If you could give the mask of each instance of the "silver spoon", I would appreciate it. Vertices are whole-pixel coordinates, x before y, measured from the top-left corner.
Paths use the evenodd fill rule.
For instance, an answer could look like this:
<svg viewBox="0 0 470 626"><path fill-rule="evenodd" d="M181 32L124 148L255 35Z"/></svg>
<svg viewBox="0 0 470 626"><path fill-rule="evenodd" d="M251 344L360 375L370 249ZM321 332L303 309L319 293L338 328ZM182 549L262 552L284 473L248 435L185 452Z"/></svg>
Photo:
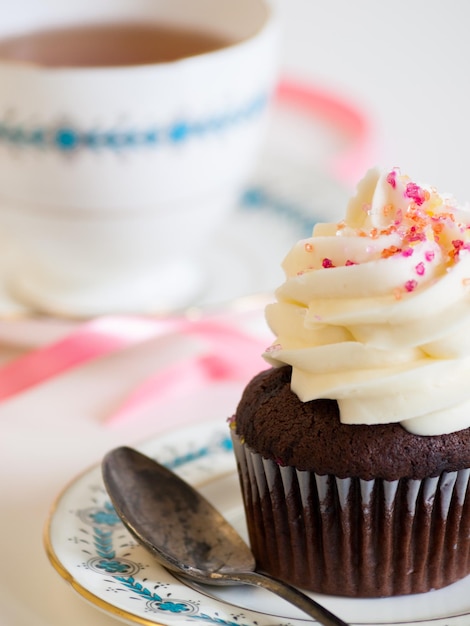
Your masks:
<svg viewBox="0 0 470 626"><path fill-rule="evenodd" d="M217 510L199 493L175 474L155 461L131 448L121 447L109 452L103 459L102 472L105 486L117 513L126 527L144 547L148 549L164 567L184 577L201 583L218 585L237 584L248 584L264 588L283 598L325 626L347 626L347 624L309 597L290 585L255 571L255 560L249 548L235 530Z"/></svg>

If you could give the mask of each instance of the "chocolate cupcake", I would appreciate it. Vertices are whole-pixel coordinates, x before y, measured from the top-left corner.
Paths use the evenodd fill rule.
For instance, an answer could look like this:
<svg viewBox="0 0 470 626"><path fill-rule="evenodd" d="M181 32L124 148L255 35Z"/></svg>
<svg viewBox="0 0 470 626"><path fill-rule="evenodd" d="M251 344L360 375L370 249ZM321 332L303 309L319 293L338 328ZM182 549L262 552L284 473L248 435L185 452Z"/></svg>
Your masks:
<svg viewBox="0 0 470 626"><path fill-rule="evenodd" d="M298 243L284 261L287 280L276 293L277 302L267 308L265 316L277 339L264 356L273 367L259 374L247 385L231 424L251 546L260 568L299 587L328 594L367 597L418 593L446 586L470 573L470 504L469 500L470 452L470 332L470 214L431 188L417 185L395 169L383 175L372 170L360 184L357 196L349 203L345 223L316 226L312 238Z"/></svg>

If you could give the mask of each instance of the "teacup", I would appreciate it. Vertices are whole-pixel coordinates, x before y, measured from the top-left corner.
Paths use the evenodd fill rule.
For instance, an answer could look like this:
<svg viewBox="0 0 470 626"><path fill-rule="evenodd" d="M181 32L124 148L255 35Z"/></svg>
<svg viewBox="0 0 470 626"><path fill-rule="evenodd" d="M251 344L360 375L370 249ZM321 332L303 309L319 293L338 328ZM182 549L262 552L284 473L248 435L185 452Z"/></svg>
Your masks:
<svg viewBox="0 0 470 626"><path fill-rule="evenodd" d="M35 310L58 315L94 315L112 312L156 312L173 310L194 301L204 284L204 269L198 262L198 254L230 212L255 162L266 125L268 105L275 84L278 30L276 16L267 0L52 0L42 3L21 1L0 10L0 234L11 251L7 287L16 298ZM151 48L156 38L166 42L161 51ZM148 50L136 51L136 41L148 43Z"/></svg>

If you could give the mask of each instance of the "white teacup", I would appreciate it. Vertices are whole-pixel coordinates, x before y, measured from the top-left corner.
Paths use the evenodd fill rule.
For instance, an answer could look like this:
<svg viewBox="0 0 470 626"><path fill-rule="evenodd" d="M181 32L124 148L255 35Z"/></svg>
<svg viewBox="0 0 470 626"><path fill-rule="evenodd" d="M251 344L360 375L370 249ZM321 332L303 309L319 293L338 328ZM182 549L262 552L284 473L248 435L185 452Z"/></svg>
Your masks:
<svg viewBox="0 0 470 626"><path fill-rule="evenodd" d="M89 315L111 312L155 312L182 307L196 297L204 282L203 269L197 264L198 253L231 210L253 166L266 122L266 110L276 79L277 23L267 0L50 0L42 2L21 0L0 11L0 234L13 250L7 285L16 298L34 309L54 314ZM159 57L108 65L83 66L84 62L68 56L67 45L73 39L71 30L59 46L59 53L47 61L37 52L5 50L8 37L21 36L29 46L28 31L95 25L160 25L198 30L219 37L215 50L195 54L189 43L181 60L161 61ZM65 66L49 65L59 59Z"/></svg>

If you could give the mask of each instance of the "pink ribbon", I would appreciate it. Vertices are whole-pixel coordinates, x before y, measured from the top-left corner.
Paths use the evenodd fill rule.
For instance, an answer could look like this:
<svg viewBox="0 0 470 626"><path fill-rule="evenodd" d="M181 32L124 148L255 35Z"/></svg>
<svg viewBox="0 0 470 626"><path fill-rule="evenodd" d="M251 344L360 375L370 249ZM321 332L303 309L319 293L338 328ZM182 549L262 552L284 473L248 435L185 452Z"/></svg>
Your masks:
<svg viewBox="0 0 470 626"><path fill-rule="evenodd" d="M348 140L347 146L343 150L336 154L328 165L333 175L339 179L349 184L355 184L359 178L370 165L372 150L371 130L369 120L362 112L346 101L336 95L315 87L284 78L279 84L276 94L277 100L306 113L316 119L322 120L337 132L341 132Z"/></svg>
<svg viewBox="0 0 470 626"><path fill-rule="evenodd" d="M139 319L112 317L103 317L91 321L82 325L75 331L66 337L45 347L30 352L5 365L0 368L0 400L4 400L45 381L81 364L145 340L155 336L157 332L167 332L176 323L165 320L156 325L143 319Z"/></svg>
<svg viewBox="0 0 470 626"><path fill-rule="evenodd" d="M68 336L39 349L33 350L0 368L0 401L5 400L83 364L153 339L173 334L196 336L204 340L207 347L201 355L177 363L153 375L136 389L106 421L110 424L120 423L142 406L174 392L178 388L195 386L222 380L247 379L266 365L260 357L264 344L230 324L221 322L213 317L194 321L183 318L166 318L156 319L136 317L116 317L110 316L95 319L83 324Z"/></svg>
<svg viewBox="0 0 470 626"><path fill-rule="evenodd" d="M107 424L118 425L146 405L154 403L156 399L163 401L178 391L188 394L201 388L205 385L223 381L232 381L236 380L248 382L250 378L267 366L261 356L266 344L232 326L211 320L204 320L192 325L185 332L198 335L207 342L207 350L202 354L176 363L155 374L145 381L121 403L120 407L107 419Z"/></svg>

